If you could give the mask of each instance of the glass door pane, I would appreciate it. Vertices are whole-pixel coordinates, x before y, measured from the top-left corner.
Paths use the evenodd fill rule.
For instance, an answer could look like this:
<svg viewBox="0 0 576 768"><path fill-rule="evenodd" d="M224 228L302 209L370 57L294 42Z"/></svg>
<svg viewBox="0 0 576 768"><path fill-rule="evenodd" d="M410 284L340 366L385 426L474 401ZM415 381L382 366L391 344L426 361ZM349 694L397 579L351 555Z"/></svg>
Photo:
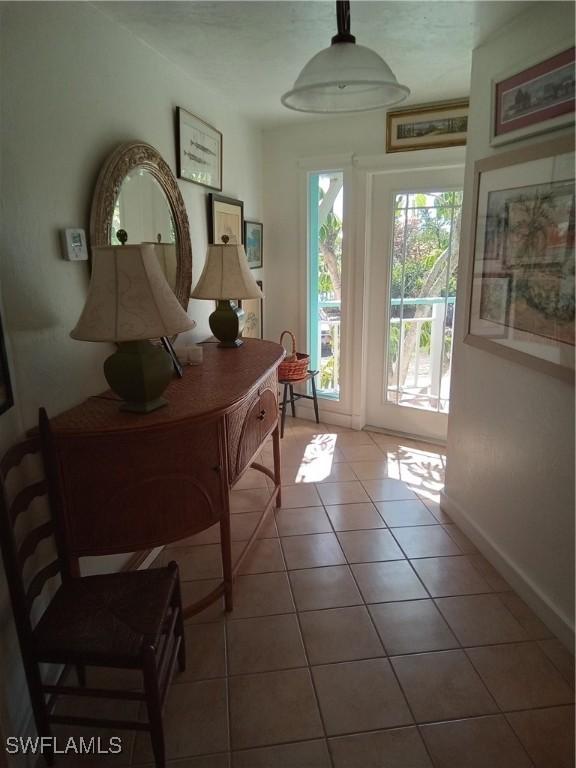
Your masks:
<svg viewBox="0 0 576 768"><path fill-rule="evenodd" d="M394 198L394 217L390 285L386 400L393 404L447 413L449 405L450 380L462 194L461 190L409 192L397 193Z"/></svg>

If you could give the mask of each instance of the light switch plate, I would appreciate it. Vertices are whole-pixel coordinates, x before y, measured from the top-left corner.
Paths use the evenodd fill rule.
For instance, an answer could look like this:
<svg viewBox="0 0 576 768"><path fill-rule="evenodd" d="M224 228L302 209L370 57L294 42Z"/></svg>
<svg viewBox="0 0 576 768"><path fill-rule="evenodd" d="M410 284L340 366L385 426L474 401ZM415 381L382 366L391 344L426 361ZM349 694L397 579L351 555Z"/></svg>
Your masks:
<svg viewBox="0 0 576 768"><path fill-rule="evenodd" d="M63 252L63 256L66 260L73 261L79 261L88 260L88 252L85 231L80 228L68 228L61 231L61 235Z"/></svg>

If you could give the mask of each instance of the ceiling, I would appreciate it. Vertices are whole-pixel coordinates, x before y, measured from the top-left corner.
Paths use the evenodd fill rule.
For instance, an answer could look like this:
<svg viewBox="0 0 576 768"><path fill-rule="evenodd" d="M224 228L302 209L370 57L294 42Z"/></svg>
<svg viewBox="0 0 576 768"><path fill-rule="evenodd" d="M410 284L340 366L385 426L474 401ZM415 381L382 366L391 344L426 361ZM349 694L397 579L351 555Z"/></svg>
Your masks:
<svg viewBox="0 0 576 768"><path fill-rule="evenodd" d="M322 0L208 2L132 1L126 2L98 2L94 5L182 68L192 77L220 95L236 108L264 127L312 117L289 111L280 104L280 95L290 89L302 66L317 52L328 45L336 29L335 2ZM388 2L351 0L351 29L358 43L372 48L385 59L401 82L409 86L412 92L407 103L419 103L461 97L468 94L472 50L532 3L523 1L429 0Z"/></svg>

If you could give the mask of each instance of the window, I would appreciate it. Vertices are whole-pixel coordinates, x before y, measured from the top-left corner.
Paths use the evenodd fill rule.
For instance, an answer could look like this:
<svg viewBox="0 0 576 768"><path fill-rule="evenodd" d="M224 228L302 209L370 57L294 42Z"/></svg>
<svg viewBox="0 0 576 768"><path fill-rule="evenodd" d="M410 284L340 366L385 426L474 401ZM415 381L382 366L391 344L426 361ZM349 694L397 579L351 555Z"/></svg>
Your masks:
<svg viewBox="0 0 576 768"><path fill-rule="evenodd" d="M462 190L433 192L403 192L395 195L393 236L390 283L390 304L388 336L387 400L394 404L448 413L456 288Z"/></svg>
<svg viewBox="0 0 576 768"><path fill-rule="evenodd" d="M309 296L308 319L309 346L311 357L311 369L320 371L317 381L318 394L339 400L340 386L341 291L343 218L343 171L310 173L308 207L309 237L308 253L309 263Z"/></svg>

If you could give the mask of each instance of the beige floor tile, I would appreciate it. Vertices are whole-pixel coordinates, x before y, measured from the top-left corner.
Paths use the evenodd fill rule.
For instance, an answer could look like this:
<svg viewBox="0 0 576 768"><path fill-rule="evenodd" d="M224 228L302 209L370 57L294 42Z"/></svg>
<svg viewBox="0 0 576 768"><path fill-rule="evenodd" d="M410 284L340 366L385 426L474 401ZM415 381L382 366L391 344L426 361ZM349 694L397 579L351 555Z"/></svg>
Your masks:
<svg viewBox="0 0 576 768"><path fill-rule="evenodd" d="M270 491L266 488L254 488L256 489L238 490L231 491L230 508L232 514L256 511L260 511L264 509L270 497Z"/></svg>
<svg viewBox="0 0 576 768"><path fill-rule="evenodd" d="M310 484L298 484L300 485L284 486L282 489L282 509L298 508L303 507L313 507L321 505L321 501L315 486Z"/></svg>
<svg viewBox="0 0 576 768"><path fill-rule="evenodd" d="M358 530L338 533L338 538L349 563L361 563L404 559L404 555L389 530Z"/></svg>
<svg viewBox="0 0 576 768"><path fill-rule="evenodd" d="M379 657L384 656L384 650L365 607L359 606L306 612L300 614L300 622L310 664L314 665L335 662Z"/></svg>
<svg viewBox="0 0 576 768"><path fill-rule="evenodd" d="M233 753L232 760L232 768L332 768L326 742L322 740L317 740L256 749Z"/></svg>
<svg viewBox="0 0 576 768"><path fill-rule="evenodd" d="M168 551L174 548L178 548L199 545L219 543L220 541L220 525L218 523L199 533L179 541L173 542L167 545L165 551L165 556Z"/></svg>
<svg viewBox="0 0 576 768"><path fill-rule="evenodd" d="M318 492L324 505L329 505L369 502L370 500L364 489L359 481L335 483L323 483L318 486Z"/></svg>
<svg viewBox="0 0 576 768"><path fill-rule="evenodd" d="M350 465L354 473L359 480L364 480L383 479L388 477L388 471L389 463L387 458L380 456L382 457L374 461L364 461L352 462Z"/></svg>
<svg viewBox="0 0 576 768"><path fill-rule="evenodd" d="M345 461L350 462L377 461L381 461L384 457L382 452L372 441L371 444L361 445L348 445L338 446L343 456Z"/></svg>
<svg viewBox="0 0 576 768"><path fill-rule="evenodd" d="M539 646L551 661L567 683L574 689L575 675L575 661L574 656L557 638L549 638L538 642Z"/></svg>
<svg viewBox="0 0 576 768"><path fill-rule="evenodd" d="M285 565L279 538L272 538L270 539L259 539L253 542L250 546L247 553L242 562L238 573L242 575L281 571L285 570ZM232 551L233 563L237 562L242 553L246 548L246 542L234 542L232 546Z"/></svg>
<svg viewBox="0 0 576 768"><path fill-rule="evenodd" d="M308 507L292 509L281 509L277 511L276 516L277 526L280 536L302 535L306 534L332 532L332 526L322 506L317 507Z"/></svg>
<svg viewBox="0 0 576 768"><path fill-rule="evenodd" d="M393 535L408 557L413 558L430 557L461 554L461 550L455 542L443 529L440 525L434 526L401 527L393 530Z"/></svg>
<svg viewBox="0 0 576 768"><path fill-rule="evenodd" d="M361 446L369 445L374 447L374 442L370 433L363 431L349 431L340 433L337 436L337 446L340 448L344 447Z"/></svg>
<svg viewBox="0 0 576 768"><path fill-rule="evenodd" d="M290 571L289 576L296 604L299 611L315 610L327 608L351 606L361 604L362 599L348 565Z"/></svg>
<svg viewBox="0 0 576 768"><path fill-rule="evenodd" d="M467 651L469 657L498 703L504 711L568 704L573 702L573 693L551 662L536 643L497 645L481 648L472 648Z"/></svg>
<svg viewBox="0 0 576 768"><path fill-rule="evenodd" d="M420 498L425 505L438 521L440 523L451 524L452 521L448 514L443 510L442 510L438 501L430 499L425 494L421 494Z"/></svg>
<svg viewBox="0 0 576 768"><path fill-rule="evenodd" d="M366 502L364 503L336 505L327 507L326 511L335 530L338 531L347 531L351 530L385 528L384 522L372 502Z"/></svg>
<svg viewBox="0 0 576 768"><path fill-rule="evenodd" d="M528 640L528 636L520 624L502 603L497 595L475 595L441 598L436 600L436 604L453 631L463 646L487 645Z"/></svg>
<svg viewBox="0 0 576 768"><path fill-rule="evenodd" d="M530 711L510 713L507 718L520 740L524 745L537 768L574 768L575 763L574 754L575 750L574 737L574 706L563 706L546 709L535 709Z"/></svg>
<svg viewBox="0 0 576 768"><path fill-rule="evenodd" d="M228 721L226 697L226 681L222 679L173 685L167 696L163 716L167 759L172 760L188 756L224 752L228 750ZM152 762L153 758L149 734L141 733L136 738L133 760L134 764Z"/></svg>
<svg viewBox="0 0 576 768"><path fill-rule="evenodd" d="M248 513L239 513L231 516L231 541L246 541L250 539L261 517L261 512L250 512ZM278 533L273 513L269 513L258 534L258 539L278 538Z"/></svg>
<svg viewBox="0 0 576 768"><path fill-rule="evenodd" d="M444 524L443 528L457 544L462 552L466 554L476 554L478 550L469 538L454 524L450 523L451 524Z"/></svg>
<svg viewBox="0 0 576 768"><path fill-rule="evenodd" d="M370 605L369 608L388 655L396 655L458 648L459 644L432 600L412 600L404 602L393 602L374 605Z"/></svg>
<svg viewBox="0 0 576 768"><path fill-rule="evenodd" d="M388 501L417 499L416 495L403 481L395 479L387 479L365 480L362 484L369 495L374 502L381 501Z"/></svg>
<svg viewBox="0 0 576 768"><path fill-rule="evenodd" d="M229 674L233 675L286 669L306 666L307 663L297 618L295 614L287 614L228 621L227 627Z"/></svg>
<svg viewBox="0 0 576 768"><path fill-rule="evenodd" d="M193 605L201 600L221 584L221 579L211 579L191 582L181 582L181 590L183 607L185 612L187 606ZM185 619L186 624L197 624L210 622L223 621L225 617L224 602L221 597L202 611Z"/></svg>
<svg viewBox="0 0 576 768"><path fill-rule="evenodd" d="M469 562L481 573L483 577L490 585L493 590L498 592L510 590L510 586L495 568L481 554L477 553L478 554L467 554L466 557Z"/></svg>
<svg viewBox="0 0 576 768"><path fill-rule="evenodd" d="M357 479L349 464L343 462L337 463L333 462L330 458L327 457L307 462L301 462L296 464L283 467L282 472L282 483L287 485L305 483L313 483L353 481Z"/></svg>
<svg viewBox="0 0 576 768"><path fill-rule="evenodd" d="M417 722L424 722L497 713L498 708L463 651L457 650L445 651L405 656L398 656L391 659L393 665Z"/></svg>
<svg viewBox="0 0 576 768"><path fill-rule="evenodd" d="M414 726L333 738L329 742L335 768L433 768L418 731Z"/></svg>
<svg viewBox="0 0 576 768"><path fill-rule="evenodd" d="M335 534L330 533L314 534L303 536L294 536L281 539L284 554L288 569L293 570L324 566L344 564L346 561Z"/></svg>
<svg viewBox="0 0 576 768"><path fill-rule="evenodd" d="M186 641L186 670L180 673L176 667L174 678L174 683L188 682L226 676L226 655L224 622L193 625L186 625L185 631Z"/></svg>
<svg viewBox="0 0 576 768"><path fill-rule="evenodd" d="M520 597L511 591L499 592L499 598L506 606L524 628L529 638L535 640L544 639L552 637L552 633L548 628Z"/></svg>
<svg viewBox="0 0 576 768"><path fill-rule="evenodd" d="M234 585L234 609L229 615L230 619L244 618L256 616L290 613L295 610L286 573L268 573L264 574L238 576Z"/></svg>
<svg viewBox="0 0 576 768"><path fill-rule="evenodd" d="M433 758L436 768L453 768L457 764L459 768L532 768L531 762L521 744L502 715L495 715L422 726L421 732Z"/></svg>
<svg viewBox="0 0 576 768"><path fill-rule="evenodd" d="M217 755L210 755L192 758L187 758L182 760L170 761L167 764L167 768L230 768L230 757L228 753Z"/></svg>
<svg viewBox="0 0 576 768"><path fill-rule="evenodd" d="M208 545L170 548L163 553L166 563L172 560L177 561L181 581L189 581L216 578L222 575L222 565L221 548L219 544L210 544Z"/></svg>
<svg viewBox="0 0 576 768"><path fill-rule="evenodd" d="M391 501L377 502L376 506L386 523L390 527L425 526L438 524L437 520L420 500L405 500L401 501Z"/></svg>
<svg viewBox="0 0 576 768"><path fill-rule="evenodd" d="M234 490L243 490L259 488L267 488L266 477L262 472L254 469L248 469L245 473L234 485Z"/></svg>
<svg viewBox="0 0 576 768"><path fill-rule="evenodd" d="M384 658L365 661L357 661L313 667L312 671L327 735L331 736L403 725L413 723L408 707L388 661Z"/></svg>
<svg viewBox="0 0 576 768"><path fill-rule="evenodd" d="M324 736L309 670L305 669L292 670L233 677L229 681L232 749L239 749L313 739Z"/></svg>
<svg viewBox="0 0 576 768"><path fill-rule="evenodd" d="M352 565L352 569L366 603L373 603L427 598L428 594L407 561L389 561L383 562Z"/></svg>
<svg viewBox="0 0 576 768"><path fill-rule="evenodd" d="M490 586L473 566L467 561L466 556L456 556L422 559L415 559L412 563L422 581L433 597L450 596L469 594L487 593L493 591Z"/></svg>

